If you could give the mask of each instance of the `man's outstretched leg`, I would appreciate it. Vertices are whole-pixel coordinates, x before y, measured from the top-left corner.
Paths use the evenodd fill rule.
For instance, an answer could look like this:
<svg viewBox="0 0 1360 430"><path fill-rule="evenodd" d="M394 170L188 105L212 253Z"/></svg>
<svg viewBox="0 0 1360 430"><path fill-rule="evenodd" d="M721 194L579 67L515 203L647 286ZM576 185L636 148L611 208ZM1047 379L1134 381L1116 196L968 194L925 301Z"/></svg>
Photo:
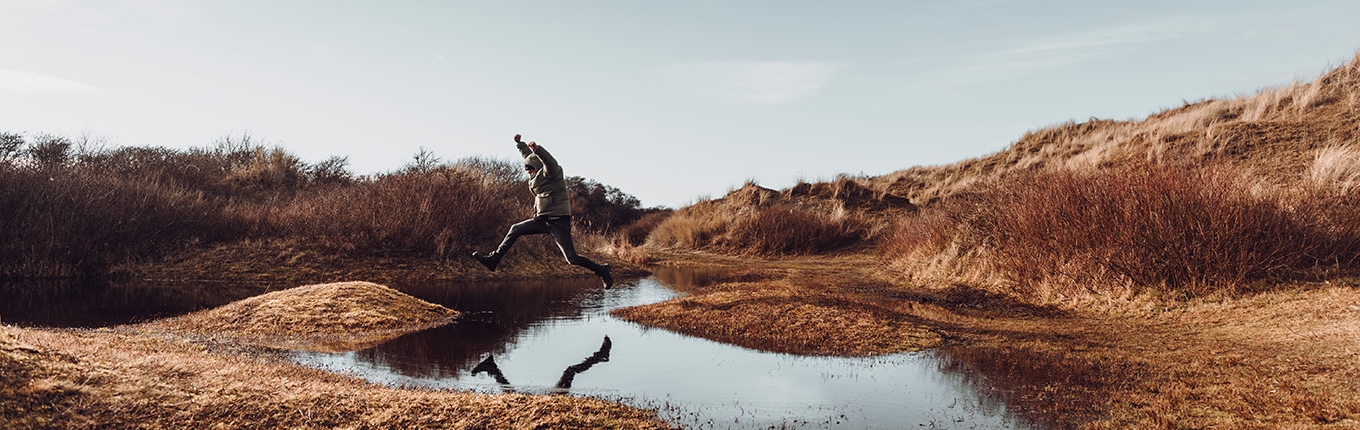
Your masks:
<svg viewBox="0 0 1360 430"><path fill-rule="evenodd" d="M506 236L496 250L489 254L482 254L474 251L471 256L492 271L495 271L500 261L517 240L520 236L527 235L548 233L547 225L542 221L538 219L529 219L516 224L512 225Z"/></svg>
<svg viewBox="0 0 1360 430"><path fill-rule="evenodd" d="M611 288L613 284L612 269L608 264L598 264L576 252L571 235L571 224L570 217L552 217L544 219L549 233L555 240L567 261L571 264L583 267L593 271L596 275L600 277L606 289Z"/></svg>

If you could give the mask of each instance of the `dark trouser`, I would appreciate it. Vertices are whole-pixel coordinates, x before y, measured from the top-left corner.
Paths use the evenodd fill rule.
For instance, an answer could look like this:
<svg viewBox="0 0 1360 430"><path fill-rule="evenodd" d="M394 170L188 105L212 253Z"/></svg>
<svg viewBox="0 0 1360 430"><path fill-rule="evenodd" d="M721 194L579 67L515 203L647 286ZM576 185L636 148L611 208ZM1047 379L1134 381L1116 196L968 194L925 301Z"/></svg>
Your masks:
<svg viewBox="0 0 1360 430"><path fill-rule="evenodd" d="M538 234L548 234L552 236L562 252L568 263L586 268L597 274L603 269L600 265L576 252L571 235L571 221L570 216L561 216L557 217L538 217L520 222L512 226L503 241L495 251L494 255L503 256L520 236Z"/></svg>

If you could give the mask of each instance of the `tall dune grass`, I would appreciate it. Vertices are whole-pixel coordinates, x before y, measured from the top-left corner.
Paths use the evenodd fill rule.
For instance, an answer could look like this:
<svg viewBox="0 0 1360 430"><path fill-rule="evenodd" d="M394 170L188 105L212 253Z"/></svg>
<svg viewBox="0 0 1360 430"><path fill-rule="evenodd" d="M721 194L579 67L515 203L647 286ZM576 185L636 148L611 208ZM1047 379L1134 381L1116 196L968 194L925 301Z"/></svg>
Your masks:
<svg viewBox="0 0 1360 430"><path fill-rule="evenodd" d="M1196 165L1160 163L1133 167L1091 170L1053 169L992 181L904 222L884 248L894 266L919 280L978 283L1035 301L1091 293L1116 296L1141 291L1180 297L1250 290L1254 285L1339 271L1353 272L1360 269L1360 198L1334 187L1270 188L1240 171L1221 165Z"/></svg>

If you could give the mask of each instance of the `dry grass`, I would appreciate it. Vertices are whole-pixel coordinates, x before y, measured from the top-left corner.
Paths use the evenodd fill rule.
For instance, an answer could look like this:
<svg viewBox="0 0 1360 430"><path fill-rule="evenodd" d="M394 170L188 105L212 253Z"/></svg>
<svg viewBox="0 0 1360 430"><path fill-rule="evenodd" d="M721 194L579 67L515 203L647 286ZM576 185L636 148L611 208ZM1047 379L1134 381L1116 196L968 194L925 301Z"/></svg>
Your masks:
<svg viewBox="0 0 1360 430"><path fill-rule="evenodd" d="M1131 351L1106 351L1116 358L1149 367L1148 378L1133 383L1113 399L1108 419L1093 428L1282 427L1332 425L1352 428L1360 425L1360 391L1353 382L1360 377L1360 366L1354 359L1360 345L1360 293L1354 287L1323 286L1262 294L1238 299L1200 302L1150 315L1144 326L1150 329L1122 333L1120 341L1139 346Z"/></svg>
<svg viewBox="0 0 1360 430"><path fill-rule="evenodd" d="M614 310L613 315L624 319L689 335L760 350L807 355L863 356L919 350L939 344L940 336L914 323L905 315L867 303L858 302L842 296L770 288L770 284L729 284L732 290L676 299L656 304Z"/></svg>
<svg viewBox="0 0 1360 430"><path fill-rule="evenodd" d="M880 192L890 192L927 207L970 188L973 184L1022 172L1050 168L1085 170L1152 162L1197 162L1205 160L1227 160L1237 167L1250 170L1274 183L1300 183L1315 150L1336 146L1355 148L1360 129L1360 55L1351 61L1308 83L1296 83L1234 98L1187 103L1140 120L1106 120L1093 118L1085 123L1070 122L1026 133L1008 149L989 155L946 165L914 167L865 181L865 185Z"/></svg>
<svg viewBox="0 0 1360 430"><path fill-rule="evenodd" d="M913 307L920 316L952 328L947 334L960 342L940 351L959 371L976 374L975 383L1001 397L1009 407L1034 421L1064 428L1129 428L1152 429L1199 428L1354 428L1360 425L1360 390L1352 383L1360 374L1354 353L1360 349L1360 308L1354 305L1360 297L1354 282L1349 285L1298 285L1288 289L1235 299L1197 300L1173 306L1157 305L1137 311L1121 305L1109 312L1085 312L1061 318L1020 318L997 314L968 315L945 308L926 313L921 305Z"/></svg>
<svg viewBox="0 0 1360 430"><path fill-rule="evenodd" d="M653 229L646 242L650 247L678 250L705 250L742 255L773 256L808 255L850 250L876 238L890 225L889 219L916 210L906 199L871 191L852 178L842 177L833 182L814 184L802 183L781 192L748 183L720 199L702 201L673 213Z"/></svg>
<svg viewBox="0 0 1360 430"><path fill-rule="evenodd" d="M928 209L922 216L903 220L901 230L882 248L892 264L916 282L943 284L965 282L1038 302L1069 299L1092 294L1108 298L1147 293L1172 299L1221 293L1242 293L1258 290L1266 284L1354 273L1360 268L1360 217L1355 215L1358 201L1348 193L1327 189L1282 190L1256 186L1253 178L1220 166L1203 167L1163 164L1134 169L1118 167L1088 172L1048 171L1017 176L974 187L973 195Z"/></svg>
<svg viewBox="0 0 1360 430"><path fill-rule="evenodd" d="M98 332L35 330L0 327L0 374L5 380L0 389L0 427L17 429L32 428L519 428L668 428L652 413L602 401L564 396L494 395L381 387L356 378L293 365L270 355L237 351L218 352L219 346L144 335Z"/></svg>
<svg viewBox="0 0 1360 430"><path fill-rule="evenodd" d="M458 312L420 300L385 286L367 282L344 282L303 286L259 295L223 306L186 315L137 325L135 329L156 332L168 332L229 337L236 341L289 349L340 351L363 349L408 333L451 323L460 316Z"/></svg>
<svg viewBox="0 0 1360 430"><path fill-rule="evenodd" d="M659 256L669 265L686 266L699 269L678 271L656 268L655 275L674 288L693 295L654 304L620 309L613 312L615 316L642 324L759 350L812 355L863 356L918 350L935 346L942 340L937 333L920 325L920 320L897 309L883 306L876 294L862 294L886 290L890 286L864 268L875 263L872 258L861 255L847 255L753 260L720 254L660 252Z"/></svg>
<svg viewBox="0 0 1360 430"><path fill-rule="evenodd" d="M155 267L200 256L176 279L230 279L228 275L194 271L192 265L252 264L256 255L210 252L217 247L250 248L253 243L284 243L309 253L333 255L332 260L348 264L343 269L372 273L375 266L362 261L396 258L427 265L467 259L472 250L485 250L497 244L508 226L532 215L532 204L518 163L474 157L443 164L425 152L403 170L358 178L347 171L345 159L335 157L310 165L278 147L268 148L245 139L224 141L212 148L181 150L136 147L109 149L52 136L38 136L28 143L22 135L0 134L0 226L0 277L103 277L111 275L164 278L175 272ZM593 184L597 192L576 200L610 216L581 217L616 230L649 211L636 208L637 200L619 190L575 177L577 183ZM527 245L515 252L541 259L558 257L556 247ZM548 271L556 276L573 272L565 263ZM511 276L533 276L507 264ZM403 276L402 272L382 274L385 279ZM335 280L308 278L312 282Z"/></svg>
<svg viewBox="0 0 1360 430"><path fill-rule="evenodd" d="M1360 148L1328 147L1318 152L1309 172L1310 185L1316 188L1333 188L1338 192L1344 194L1352 194L1360 190Z"/></svg>

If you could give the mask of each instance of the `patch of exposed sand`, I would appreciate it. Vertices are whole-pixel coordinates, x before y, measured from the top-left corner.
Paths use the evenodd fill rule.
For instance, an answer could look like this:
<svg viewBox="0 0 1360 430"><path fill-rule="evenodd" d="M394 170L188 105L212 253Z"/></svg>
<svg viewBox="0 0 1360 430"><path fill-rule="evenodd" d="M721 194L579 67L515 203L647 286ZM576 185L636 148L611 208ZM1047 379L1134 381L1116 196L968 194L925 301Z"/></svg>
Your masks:
<svg viewBox="0 0 1360 430"><path fill-rule="evenodd" d="M224 336L245 342L283 348L334 351L362 349L408 333L451 323L461 315L456 311L424 301L379 284L357 281L302 286L249 298L216 308L181 316L138 325L138 330L165 331L198 335Z"/></svg>

